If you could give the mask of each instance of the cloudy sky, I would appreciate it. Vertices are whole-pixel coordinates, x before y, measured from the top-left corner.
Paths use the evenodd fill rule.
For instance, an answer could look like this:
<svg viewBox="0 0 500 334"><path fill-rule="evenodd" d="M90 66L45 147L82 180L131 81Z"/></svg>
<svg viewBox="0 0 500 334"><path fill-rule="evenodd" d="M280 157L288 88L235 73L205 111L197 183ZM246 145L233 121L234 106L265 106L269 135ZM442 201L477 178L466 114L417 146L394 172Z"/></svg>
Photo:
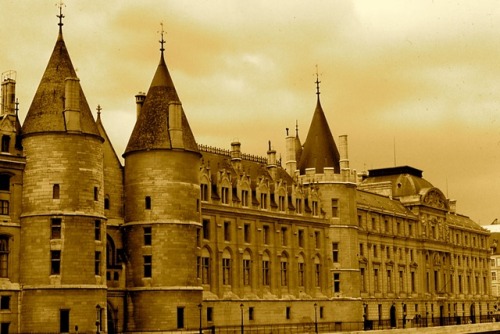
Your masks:
<svg viewBox="0 0 500 334"><path fill-rule="evenodd" d="M317 64L321 83L321 101L334 136L348 134L351 166L357 170L407 165L422 169L425 178L458 202L458 211L485 225L500 215L500 4L496 1L295 1L291 0L269 1L200 0L194 1L137 0L82 1L66 0L64 10L64 38L91 109L101 104L103 121L118 154L123 152L135 121L135 94L148 89L159 59L160 21L165 29L167 63L197 141L203 144L225 148L235 139L241 141L243 152L265 156L269 139L278 153L284 153L285 128L294 128L297 120L301 139L305 139L316 101L315 86ZM57 38L57 1L0 0L0 71L17 70L17 93L20 103L20 119L24 119Z"/></svg>

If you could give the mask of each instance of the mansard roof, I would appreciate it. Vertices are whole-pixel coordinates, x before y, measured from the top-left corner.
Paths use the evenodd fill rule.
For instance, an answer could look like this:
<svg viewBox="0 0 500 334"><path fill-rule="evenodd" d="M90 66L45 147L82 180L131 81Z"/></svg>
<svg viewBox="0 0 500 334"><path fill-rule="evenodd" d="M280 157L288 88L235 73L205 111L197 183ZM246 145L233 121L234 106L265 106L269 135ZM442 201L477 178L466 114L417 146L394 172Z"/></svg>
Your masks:
<svg viewBox="0 0 500 334"><path fill-rule="evenodd" d="M123 156L134 151L157 149L172 149L171 139L169 129L169 105L171 102L180 104L180 101L166 64L162 51L160 62L152 81L145 100ZM182 138L184 150L198 152L198 147L183 109L181 110L181 125L183 136Z"/></svg>
<svg viewBox="0 0 500 334"><path fill-rule="evenodd" d="M305 174L305 170L309 168L315 168L317 173L323 173L325 167L334 168L334 173L340 173L340 155L334 140L324 112L322 108L318 93L317 104L303 148L298 166L301 174Z"/></svg>
<svg viewBox="0 0 500 334"><path fill-rule="evenodd" d="M66 132L64 113L65 79L77 77L61 32L63 31L59 30L59 34L53 51L32 102L22 128L23 135L44 132ZM100 135L82 89L80 88L80 125L82 133L96 135Z"/></svg>

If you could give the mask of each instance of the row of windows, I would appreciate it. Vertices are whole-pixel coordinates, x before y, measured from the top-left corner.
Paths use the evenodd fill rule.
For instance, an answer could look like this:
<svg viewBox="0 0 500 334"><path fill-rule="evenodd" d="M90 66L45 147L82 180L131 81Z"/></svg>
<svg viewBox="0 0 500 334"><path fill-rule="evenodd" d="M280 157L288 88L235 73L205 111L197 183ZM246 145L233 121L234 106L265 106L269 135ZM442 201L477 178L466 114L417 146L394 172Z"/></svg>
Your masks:
<svg viewBox="0 0 500 334"><path fill-rule="evenodd" d="M246 222L243 226L243 241L250 244L253 240L253 231L252 224ZM202 238L206 240L211 240L211 221L208 219L202 219ZM224 241L232 241L232 236L234 232L232 228L233 224L229 221L225 221L223 224L223 233ZM282 246L288 246L290 237L289 234L290 229L283 225L280 230L280 236L279 241ZM268 245L271 243L271 225L262 225L262 243ZM306 237L305 239L306 229L298 229L297 234L297 246L304 249ZM313 236L313 241L315 249L320 249L322 245L322 235L320 231L314 231ZM201 245L199 241L197 245Z"/></svg>
<svg viewBox="0 0 500 334"><path fill-rule="evenodd" d="M62 225L62 219L60 218L51 218L51 239L61 239L62 235L61 231ZM100 220L96 220L94 223L94 239L97 241L101 240L102 229L102 225Z"/></svg>
<svg viewBox="0 0 500 334"><path fill-rule="evenodd" d="M206 249L202 249L202 255L197 258L197 276L203 284L207 285L211 284L211 258L209 253ZM233 261L229 252L224 251L222 261L222 285L233 285ZM253 275L252 271L253 267L253 262L249 253L245 252L241 264L241 270L242 274L241 279L243 286L251 286ZM261 263L260 281L263 286L271 286L271 264L269 255L264 253ZM285 287L289 285L289 260L285 252L280 256L280 285ZM297 269L296 274L298 286L306 286L306 266L303 255L300 255L297 260ZM313 266L314 287L321 287L321 266L319 258L315 256Z"/></svg>
<svg viewBox="0 0 500 334"><path fill-rule="evenodd" d="M51 252L50 250L51 261L50 274L53 275L60 275L61 273L61 266L62 252L59 250L52 250ZM100 276L101 274L101 254L100 250L95 252L94 263L95 275Z"/></svg>

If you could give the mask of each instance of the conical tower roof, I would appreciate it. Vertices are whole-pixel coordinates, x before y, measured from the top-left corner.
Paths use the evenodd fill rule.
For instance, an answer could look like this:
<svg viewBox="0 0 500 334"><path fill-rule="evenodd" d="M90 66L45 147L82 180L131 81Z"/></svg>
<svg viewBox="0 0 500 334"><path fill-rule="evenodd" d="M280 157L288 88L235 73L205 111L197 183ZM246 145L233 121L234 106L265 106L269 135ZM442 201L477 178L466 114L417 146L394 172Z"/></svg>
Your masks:
<svg viewBox="0 0 500 334"><path fill-rule="evenodd" d="M181 104L167 67L164 57L162 48L160 62L152 81L145 100L124 154L124 156L131 152L136 151L159 149L172 149L171 135L169 129L169 104L174 103ZM199 152L198 147L183 109L181 111L181 123L183 148L188 151Z"/></svg>
<svg viewBox="0 0 500 334"><path fill-rule="evenodd" d="M29 134L45 132L66 132L65 122L63 113L64 109L65 83L65 78L76 78L77 76L64 41L61 28L60 27L58 38L47 66L32 102L23 125L22 130L24 136ZM86 134L99 135L98 130L82 89L80 88L80 99L79 107L81 132Z"/></svg>
<svg viewBox="0 0 500 334"><path fill-rule="evenodd" d="M333 167L335 172L336 173L340 173L340 157L339 152L334 140L325 115L320 102L318 90L317 104L303 148L298 166L301 174L305 174L305 170L309 168L315 168L317 173L323 173L325 167Z"/></svg>

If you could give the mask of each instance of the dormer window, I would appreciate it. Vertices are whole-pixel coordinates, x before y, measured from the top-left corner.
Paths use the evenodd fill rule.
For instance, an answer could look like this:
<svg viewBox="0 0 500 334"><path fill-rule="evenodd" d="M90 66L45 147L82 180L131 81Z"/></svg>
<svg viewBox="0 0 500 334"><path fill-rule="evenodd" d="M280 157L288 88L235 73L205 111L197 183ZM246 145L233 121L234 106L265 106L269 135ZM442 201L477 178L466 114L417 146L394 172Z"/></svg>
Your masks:
<svg viewBox="0 0 500 334"><path fill-rule="evenodd" d="M2 138L1 147L1 151L4 152L8 153L9 152L10 142L10 136L6 135L3 135Z"/></svg>

